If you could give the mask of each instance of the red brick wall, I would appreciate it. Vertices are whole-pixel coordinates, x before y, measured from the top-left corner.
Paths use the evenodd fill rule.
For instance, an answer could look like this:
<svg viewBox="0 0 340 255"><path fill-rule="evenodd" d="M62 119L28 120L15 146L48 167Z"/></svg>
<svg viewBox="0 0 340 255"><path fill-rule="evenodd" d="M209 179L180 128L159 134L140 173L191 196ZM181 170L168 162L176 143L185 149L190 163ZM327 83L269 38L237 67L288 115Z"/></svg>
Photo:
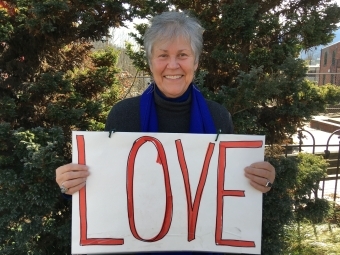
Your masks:
<svg viewBox="0 0 340 255"><path fill-rule="evenodd" d="M324 48L321 50L320 63L320 68L319 85L323 85L328 83L332 83L338 85L340 85L340 42L339 42ZM335 53L335 63L332 63L333 53L334 51ZM325 64L325 56L327 53L327 60Z"/></svg>

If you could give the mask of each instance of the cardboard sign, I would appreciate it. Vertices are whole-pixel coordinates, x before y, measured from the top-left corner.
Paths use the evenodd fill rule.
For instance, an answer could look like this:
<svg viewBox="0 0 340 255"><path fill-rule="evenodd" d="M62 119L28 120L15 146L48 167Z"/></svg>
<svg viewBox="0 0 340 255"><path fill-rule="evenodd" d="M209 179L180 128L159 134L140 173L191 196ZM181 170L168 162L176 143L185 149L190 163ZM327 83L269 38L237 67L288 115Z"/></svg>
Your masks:
<svg viewBox="0 0 340 255"><path fill-rule="evenodd" d="M219 135L216 142L217 135L207 134L138 133L113 133L109 139L109 132L73 132L73 163L89 165L90 174L85 187L73 195L72 208L72 254L98 254L167 251L200 251L229 253L261 254L262 193L250 186L249 181L244 175L244 168L255 162L263 161L264 151L264 136L242 135Z"/></svg>

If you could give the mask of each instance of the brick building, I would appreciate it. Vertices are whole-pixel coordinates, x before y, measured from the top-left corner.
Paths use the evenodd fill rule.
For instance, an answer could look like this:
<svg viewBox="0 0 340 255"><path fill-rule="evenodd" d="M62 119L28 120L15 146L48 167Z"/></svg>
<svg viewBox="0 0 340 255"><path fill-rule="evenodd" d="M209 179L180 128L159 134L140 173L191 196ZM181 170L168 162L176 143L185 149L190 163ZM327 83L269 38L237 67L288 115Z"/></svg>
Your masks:
<svg viewBox="0 0 340 255"><path fill-rule="evenodd" d="M323 85L329 83L333 84L338 85L340 86L340 42L338 42L333 44L322 49L321 48L320 64L320 68L319 73L320 71L319 80L319 85Z"/></svg>

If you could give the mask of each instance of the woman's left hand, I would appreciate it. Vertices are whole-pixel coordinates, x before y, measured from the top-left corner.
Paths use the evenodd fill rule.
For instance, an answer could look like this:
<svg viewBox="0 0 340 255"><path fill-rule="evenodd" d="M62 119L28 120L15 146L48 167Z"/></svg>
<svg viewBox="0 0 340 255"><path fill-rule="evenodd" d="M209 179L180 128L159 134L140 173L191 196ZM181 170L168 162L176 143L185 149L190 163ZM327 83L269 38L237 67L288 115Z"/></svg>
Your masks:
<svg viewBox="0 0 340 255"><path fill-rule="evenodd" d="M254 163L249 166L245 168L245 175L250 181L251 186L252 186L256 189L264 193L268 192L271 188L272 184L274 183L275 177L275 169L270 163L263 161L264 162L260 162Z"/></svg>

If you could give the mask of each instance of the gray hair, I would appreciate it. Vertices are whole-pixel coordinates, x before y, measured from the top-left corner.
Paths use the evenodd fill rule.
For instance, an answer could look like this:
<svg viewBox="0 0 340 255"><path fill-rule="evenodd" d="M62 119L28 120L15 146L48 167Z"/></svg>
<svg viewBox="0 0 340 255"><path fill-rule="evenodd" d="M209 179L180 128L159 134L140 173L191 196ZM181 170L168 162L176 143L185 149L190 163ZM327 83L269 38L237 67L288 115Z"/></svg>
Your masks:
<svg viewBox="0 0 340 255"><path fill-rule="evenodd" d="M172 41L176 38L182 37L186 39L190 42L195 58L195 63L198 63L199 57L202 51L203 45L203 37L202 35L204 30L197 19L190 17L187 13L179 12L172 11L170 12L165 12L161 14L154 17L151 22L151 26L146 30L144 37L144 47L149 65L150 65L150 58L151 60L153 46L155 42L164 41L168 42Z"/></svg>

